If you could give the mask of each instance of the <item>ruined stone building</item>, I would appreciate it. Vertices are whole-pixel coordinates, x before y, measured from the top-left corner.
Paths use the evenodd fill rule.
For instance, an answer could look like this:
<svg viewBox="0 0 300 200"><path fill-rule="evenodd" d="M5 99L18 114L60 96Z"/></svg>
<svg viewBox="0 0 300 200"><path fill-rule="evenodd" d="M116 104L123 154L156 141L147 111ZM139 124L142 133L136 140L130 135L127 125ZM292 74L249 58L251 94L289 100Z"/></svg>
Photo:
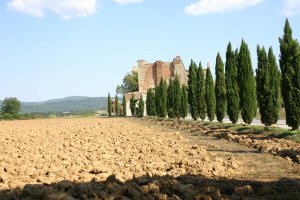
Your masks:
<svg viewBox="0 0 300 200"><path fill-rule="evenodd" d="M146 94L148 89L151 88L155 88L160 83L161 79L161 78L165 79L168 83L170 79L174 78L176 74L177 74L181 83L187 85L187 78L188 80L187 74L188 74L180 57L181 56L176 56L173 60L172 62L167 62L157 61L153 63L149 63L144 60L141 60L137 61L138 66L136 70L138 71L138 80L139 90L138 92L130 93L125 94L126 99L127 103L127 115L131 117L130 104L130 99L133 95L136 100L138 100L142 94L144 100L146 100ZM146 111L146 104L145 106L145 113Z"/></svg>

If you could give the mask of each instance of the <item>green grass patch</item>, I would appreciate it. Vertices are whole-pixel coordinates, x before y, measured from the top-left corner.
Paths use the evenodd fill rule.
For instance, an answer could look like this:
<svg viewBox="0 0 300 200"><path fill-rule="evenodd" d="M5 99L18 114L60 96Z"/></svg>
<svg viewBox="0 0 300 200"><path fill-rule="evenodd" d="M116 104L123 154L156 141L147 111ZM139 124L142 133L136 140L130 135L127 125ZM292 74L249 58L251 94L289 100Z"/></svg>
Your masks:
<svg viewBox="0 0 300 200"><path fill-rule="evenodd" d="M231 131L235 131L238 134L256 134L266 138L280 138L289 140L300 143L300 130L293 131L288 129L280 128L277 127L268 129L266 130L264 126L252 125L232 124L228 123L210 122L204 121L206 122L199 121L187 120L183 120L183 122L191 124L195 124L212 129L213 130L222 129L226 129Z"/></svg>

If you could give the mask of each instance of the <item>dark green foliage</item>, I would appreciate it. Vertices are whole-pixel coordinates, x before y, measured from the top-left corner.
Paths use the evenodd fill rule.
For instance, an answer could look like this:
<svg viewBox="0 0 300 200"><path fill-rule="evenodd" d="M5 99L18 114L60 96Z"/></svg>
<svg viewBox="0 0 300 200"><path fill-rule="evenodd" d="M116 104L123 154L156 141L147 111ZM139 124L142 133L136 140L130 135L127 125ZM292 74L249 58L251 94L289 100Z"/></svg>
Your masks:
<svg viewBox="0 0 300 200"><path fill-rule="evenodd" d="M174 108L175 109L174 105L175 101L175 87L174 82L171 78L167 89L167 107L168 117L170 118L174 118L175 116L175 112Z"/></svg>
<svg viewBox="0 0 300 200"><path fill-rule="evenodd" d="M161 95L161 89L160 85L161 85L160 83L157 87L156 85L155 92L155 104L156 112L156 116L161 116L162 110L161 97L160 99Z"/></svg>
<svg viewBox="0 0 300 200"><path fill-rule="evenodd" d="M151 112L150 109L151 111L150 104L152 100L151 92L151 88L150 87L147 91L146 100L146 114L149 116L151 116L150 113Z"/></svg>
<svg viewBox="0 0 300 200"><path fill-rule="evenodd" d="M120 109L119 100L118 101L118 97L116 94L115 99L115 110L116 116L119 116L120 112L119 114Z"/></svg>
<svg viewBox="0 0 300 200"><path fill-rule="evenodd" d="M223 122L224 116L225 118L226 106L226 87L224 69L224 64L221 57L219 53L218 52L216 59L216 64L215 68L216 78L215 88L216 104L216 113L217 119L219 122Z"/></svg>
<svg viewBox="0 0 300 200"><path fill-rule="evenodd" d="M259 110L261 115L261 121L264 125L269 126L276 123L279 117L280 105L280 82L279 73L277 65L275 56L274 56L272 48L269 48L268 57L264 47L261 49L258 45L257 50L258 64L258 68L256 71L257 98L259 106Z"/></svg>
<svg viewBox="0 0 300 200"><path fill-rule="evenodd" d="M271 124L276 124L279 118L279 113L281 109L281 97L280 82L281 84L280 77L280 72L277 65L276 58L273 52L273 50L270 46L268 53L269 66L270 76L270 88L272 88L270 92L270 105L273 105L268 108L269 118L269 123Z"/></svg>
<svg viewBox="0 0 300 200"><path fill-rule="evenodd" d="M21 102L15 97L11 97L9 98L5 98L3 102L2 101L2 105L1 110L3 114L15 115L19 115L18 114L21 108Z"/></svg>
<svg viewBox="0 0 300 200"><path fill-rule="evenodd" d="M155 100L155 94L152 88L150 88L149 90L148 88L147 94L146 107L147 115L150 116L154 116L156 115Z"/></svg>
<svg viewBox="0 0 300 200"><path fill-rule="evenodd" d="M166 117L168 113L167 112L167 85L166 81L161 78L160 84L156 87L155 91L155 95L156 113L158 117L166 118L164 117Z"/></svg>
<svg viewBox="0 0 300 200"><path fill-rule="evenodd" d="M162 113L161 117L165 118L167 115L167 84L165 80L162 81L161 90L161 98L162 110L161 115Z"/></svg>
<svg viewBox="0 0 300 200"><path fill-rule="evenodd" d="M127 116L127 105L125 95L123 95L123 99L122 103L123 109L123 116Z"/></svg>
<svg viewBox="0 0 300 200"><path fill-rule="evenodd" d="M111 117L112 113L112 104L110 94L108 93L107 109L109 117Z"/></svg>
<svg viewBox="0 0 300 200"><path fill-rule="evenodd" d="M139 105L138 103L139 106L139 110L138 108L139 113L139 117L143 117L144 115L144 103L143 96L141 94L139 101Z"/></svg>
<svg viewBox="0 0 300 200"><path fill-rule="evenodd" d="M187 115L188 102L187 97L187 89L185 85L182 85L181 92L181 103L180 108L181 106L180 112L180 116L183 118L185 118Z"/></svg>
<svg viewBox="0 0 300 200"><path fill-rule="evenodd" d="M181 92L182 94L181 87L181 83L180 83L178 75L176 73L174 80L174 98L173 107L174 113L176 118L180 118L181 99Z"/></svg>
<svg viewBox="0 0 300 200"><path fill-rule="evenodd" d="M136 102L134 98L134 97L133 93L132 96L130 100L130 108L132 116L135 116L135 104Z"/></svg>
<svg viewBox="0 0 300 200"><path fill-rule="evenodd" d="M190 107L190 111L191 115L194 120L197 120L198 116L198 103L197 99L198 93L197 84L198 86L197 71L197 67L193 60L192 59L189 68L188 85L188 100Z"/></svg>
<svg viewBox="0 0 300 200"><path fill-rule="evenodd" d="M127 73L127 74L123 79L123 83L122 85L118 85L116 90L117 94L122 94L124 95L126 93L134 92L138 91L138 72L136 71L132 71L131 73Z"/></svg>
<svg viewBox="0 0 300 200"><path fill-rule="evenodd" d="M242 40L238 58L238 73L239 87L240 105L241 113L243 121L248 124L252 124L251 123L256 114L256 95L255 80L253 72L251 58L250 53L248 47L248 45Z"/></svg>
<svg viewBox="0 0 300 200"><path fill-rule="evenodd" d="M287 18L284 29L284 34L282 38L279 38L280 46L280 65L282 77L282 95L284 103L286 114L286 121L287 125L291 126L293 130L298 129L300 122L300 51L299 42L295 39L293 39L292 35L292 31Z"/></svg>
<svg viewBox="0 0 300 200"><path fill-rule="evenodd" d="M216 104L214 88L214 84L212 75L209 67L207 68L206 77L206 82L205 80L206 86L206 94L207 112L208 120L213 121L215 116Z"/></svg>
<svg viewBox="0 0 300 200"><path fill-rule="evenodd" d="M205 119L206 113L206 109L205 92L205 80L203 68L201 63L199 63L199 66L197 74L197 102L198 114L202 121Z"/></svg>
<svg viewBox="0 0 300 200"><path fill-rule="evenodd" d="M237 72L237 59L238 51L234 52L232 49L231 43L229 43L227 47L226 58L225 68L226 86L227 107L227 113L231 122L235 124L238 120L239 116L239 90Z"/></svg>
<svg viewBox="0 0 300 200"><path fill-rule="evenodd" d="M179 79L177 75L176 74L175 78L170 80L167 90L167 107L168 117L171 118L176 118L174 117L180 118L180 114L181 98L181 87Z"/></svg>

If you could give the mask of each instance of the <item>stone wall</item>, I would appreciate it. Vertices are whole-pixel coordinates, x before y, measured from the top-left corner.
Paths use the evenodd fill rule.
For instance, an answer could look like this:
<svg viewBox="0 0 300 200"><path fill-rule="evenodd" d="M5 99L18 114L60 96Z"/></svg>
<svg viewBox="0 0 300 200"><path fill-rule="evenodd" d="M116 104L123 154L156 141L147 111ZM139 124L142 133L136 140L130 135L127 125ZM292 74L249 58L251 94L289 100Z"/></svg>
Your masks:
<svg viewBox="0 0 300 200"><path fill-rule="evenodd" d="M148 89L156 87L160 82L162 78L166 80L167 80L167 82L177 74L179 77L181 84L187 84L187 73L180 57L181 56L177 56L177 57L173 59L173 62L167 62L157 61L154 63L147 63L147 62L143 60L139 60L138 63L139 86L139 92L147 92Z"/></svg>
<svg viewBox="0 0 300 200"><path fill-rule="evenodd" d="M127 110L127 116L132 116L130 108L130 99L133 95L136 101L140 98L141 94L145 102L145 116L146 114L146 93L149 88L155 88L160 82L162 78L166 80L169 84L169 80L177 74L181 83L187 85L187 73L180 57L181 56L176 56L172 62L167 62L157 61L153 63L149 63L144 60L137 61L138 67L138 79L139 91L137 92L129 93L125 94L127 105L126 104ZM138 100L136 105L138 105Z"/></svg>

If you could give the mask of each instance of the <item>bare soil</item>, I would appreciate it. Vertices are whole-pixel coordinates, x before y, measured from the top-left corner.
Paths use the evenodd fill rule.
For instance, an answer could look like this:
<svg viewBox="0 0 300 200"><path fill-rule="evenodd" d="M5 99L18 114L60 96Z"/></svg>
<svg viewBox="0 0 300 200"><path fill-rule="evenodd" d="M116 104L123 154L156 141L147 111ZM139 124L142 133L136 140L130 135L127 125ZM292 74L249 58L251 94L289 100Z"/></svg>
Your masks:
<svg viewBox="0 0 300 200"><path fill-rule="evenodd" d="M0 199L298 199L300 190L300 165L278 156L274 156L230 141L220 140L215 137L191 131L184 128L178 129L157 121L128 118L86 118L82 119L49 119L22 121L0 121Z"/></svg>

